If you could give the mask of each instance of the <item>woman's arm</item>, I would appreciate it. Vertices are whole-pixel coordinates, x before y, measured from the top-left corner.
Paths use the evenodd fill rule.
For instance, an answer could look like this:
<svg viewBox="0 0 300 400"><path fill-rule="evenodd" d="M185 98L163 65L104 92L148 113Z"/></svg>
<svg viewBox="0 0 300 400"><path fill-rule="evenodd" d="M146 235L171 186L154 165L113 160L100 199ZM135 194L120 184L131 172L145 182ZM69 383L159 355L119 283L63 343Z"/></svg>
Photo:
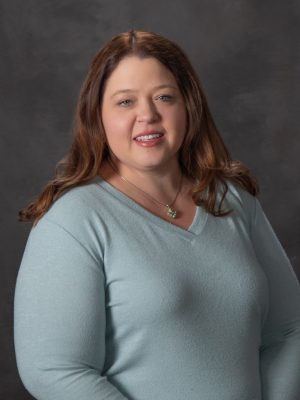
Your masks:
<svg viewBox="0 0 300 400"><path fill-rule="evenodd" d="M261 373L263 400L300 400L300 286L292 266L285 252L271 226L258 200L255 197L255 209L252 221L252 240L257 257L267 277L269 289L269 309L265 319L262 331L262 338L260 352Z"/></svg>
<svg viewBox="0 0 300 400"><path fill-rule="evenodd" d="M79 241L61 227L44 218L31 230L17 278L14 305L14 334L16 357L19 373L24 385L31 394L39 400L126 400L125 396L102 375L105 356L105 305L104 274L101 262L93 257Z"/></svg>

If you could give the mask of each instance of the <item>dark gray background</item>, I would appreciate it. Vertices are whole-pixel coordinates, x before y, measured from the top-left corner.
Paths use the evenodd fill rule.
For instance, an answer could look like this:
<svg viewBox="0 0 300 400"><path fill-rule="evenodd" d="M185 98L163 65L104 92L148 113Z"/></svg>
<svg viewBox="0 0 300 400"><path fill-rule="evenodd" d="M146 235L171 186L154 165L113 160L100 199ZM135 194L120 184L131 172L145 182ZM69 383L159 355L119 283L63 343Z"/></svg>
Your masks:
<svg viewBox="0 0 300 400"><path fill-rule="evenodd" d="M17 223L17 212L31 200L52 176L56 162L65 154L71 139L71 123L79 90L92 58L101 46L114 35L133 28L157 32L177 42L186 52L197 70L217 125L234 158L242 160L258 178L261 189L260 202L300 278L300 196L299 177L300 173L299 106L300 102L299 69L300 1L282 1L240 0L232 1L210 0L180 2L172 0L154 2L137 0L131 1L53 1L0 1L1 35L0 39L1 103L0 109L1 121L0 175L1 183L1 288L0 399L30 399L17 374L13 344L13 299L16 276L31 224Z"/></svg>

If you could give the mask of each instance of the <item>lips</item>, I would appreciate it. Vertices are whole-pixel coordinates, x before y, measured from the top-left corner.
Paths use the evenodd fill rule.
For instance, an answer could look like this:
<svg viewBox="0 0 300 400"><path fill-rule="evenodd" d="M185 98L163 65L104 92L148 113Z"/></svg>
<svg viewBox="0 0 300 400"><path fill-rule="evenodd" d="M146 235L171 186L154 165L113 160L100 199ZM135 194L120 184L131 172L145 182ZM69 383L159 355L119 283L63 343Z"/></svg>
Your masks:
<svg viewBox="0 0 300 400"><path fill-rule="evenodd" d="M164 134L164 133L160 131L154 130L150 130L142 132L141 132L134 137L133 139L134 141L137 137L142 136L153 134L160 134L162 137Z"/></svg>

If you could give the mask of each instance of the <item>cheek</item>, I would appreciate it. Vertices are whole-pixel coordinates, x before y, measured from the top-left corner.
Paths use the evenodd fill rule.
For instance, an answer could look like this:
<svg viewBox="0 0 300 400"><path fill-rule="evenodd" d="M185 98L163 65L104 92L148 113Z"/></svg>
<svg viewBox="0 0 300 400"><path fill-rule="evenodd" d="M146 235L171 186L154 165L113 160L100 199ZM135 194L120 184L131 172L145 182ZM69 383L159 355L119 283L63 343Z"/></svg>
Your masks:
<svg viewBox="0 0 300 400"><path fill-rule="evenodd" d="M181 108L179 108L172 110L172 111L168 117L169 117L169 119L170 123L177 132L180 132L185 133L186 129L187 115L186 110Z"/></svg>
<svg viewBox="0 0 300 400"><path fill-rule="evenodd" d="M130 126L130 120L127 116L114 113L110 112L105 114L105 118L103 120L103 124L107 137L117 137L125 133L126 133Z"/></svg>

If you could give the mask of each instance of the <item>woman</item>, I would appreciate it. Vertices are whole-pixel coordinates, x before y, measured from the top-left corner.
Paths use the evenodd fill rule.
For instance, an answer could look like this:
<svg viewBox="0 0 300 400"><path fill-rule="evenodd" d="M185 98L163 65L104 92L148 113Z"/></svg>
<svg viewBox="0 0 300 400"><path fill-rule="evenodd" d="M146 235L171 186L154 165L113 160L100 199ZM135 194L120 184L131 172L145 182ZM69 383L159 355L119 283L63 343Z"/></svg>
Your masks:
<svg viewBox="0 0 300 400"><path fill-rule="evenodd" d="M131 31L116 36L102 48L93 61L79 97L74 127L75 137L67 157L60 163L55 177L36 200L19 213L21 221L34 221L19 270L15 295L15 344L18 369L25 386L37 399L179 400L295 400L300 394L300 288L292 267L257 199L258 185L245 166L231 159L214 123L196 74L183 51L176 44L152 32Z"/></svg>

